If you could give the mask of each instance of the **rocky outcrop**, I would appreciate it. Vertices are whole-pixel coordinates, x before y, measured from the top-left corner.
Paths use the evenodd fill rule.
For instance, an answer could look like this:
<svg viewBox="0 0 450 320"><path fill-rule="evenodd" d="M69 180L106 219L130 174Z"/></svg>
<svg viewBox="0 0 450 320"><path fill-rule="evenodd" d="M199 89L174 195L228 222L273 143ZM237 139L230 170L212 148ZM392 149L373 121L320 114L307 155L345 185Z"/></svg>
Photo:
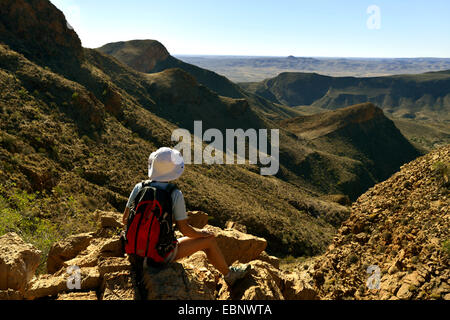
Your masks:
<svg viewBox="0 0 450 320"><path fill-rule="evenodd" d="M93 235L89 233L82 234L71 236L53 245L49 252L47 260L47 269L48 273L54 273L63 267L65 261L75 258L78 254L88 246L93 237Z"/></svg>
<svg viewBox="0 0 450 320"><path fill-rule="evenodd" d="M80 40L75 32L67 22L63 13L47 0L2 0L0 3L0 37L4 43L8 45L14 50L22 53L29 59L45 65L59 66L81 60L83 56L83 50Z"/></svg>
<svg viewBox="0 0 450 320"><path fill-rule="evenodd" d="M39 261L39 253L13 233L0 238L0 252L6 257L16 257L10 262L2 257L14 272L28 270L14 277L22 280L20 285L9 281L3 285L0 295L1 299L24 299L32 300L44 298L62 300L133 300L139 297L153 300L168 299L200 300L261 299L315 299L317 295L308 282L303 280L299 275L279 270L279 260L262 251L266 248L266 240L232 229L225 230L207 225L205 228L213 232L216 236L217 241L229 263L241 263L248 262L252 268L248 275L234 284L232 288L227 285L222 275L208 261L205 253L199 252L158 269L147 267L144 271L143 279L134 279L130 259L123 253L121 242L117 234L118 228L121 224L121 213L96 211L99 227L96 232L74 235L57 243L51 248L47 264L52 273L36 275L31 279ZM208 220L208 214L201 212L189 212L190 221L199 228ZM143 281L145 293L136 287L137 281ZM12 275L11 271L4 273L2 268L2 274Z"/></svg>
<svg viewBox="0 0 450 320"><path fill-rule="evenodd" d="M205 213L201 211L189 211L188 214L189 224L194 227L197 228L201 229L202 228L208 224L209 217L208 214Z"/></svg>
<svg viewBox="0 0 450 320"><path fill-rule="evenodd" d="M103 276L103 282L99 292L101 292L100 297L101 300L134 300L136 296L135 289L132 282L130 272L125 270L126 271L119 271L107 273Z"/></svg>
<svg viewBox="0 0 450 320"><path fill-rule="evenodd" d="M223 254L227 263L231 265L236 261L244 263L248 262L257 258L267 247L267 241L264 239L238 231L233 229L223 230L217 227L207 225L206 229L215 235L217 243Z"/></svg>
<svg viewBox="0 0 450 320"><path fill-rule="evenodd" d="M149 295L146 297L150 300L176 300L180 299L185 300L213 300L215 297L216 279L217 273L215 273L212 267L206 262L206 258L201 253L197 253L189 259L185 259L179 263L173 263L162 269L154 269L150 268L144 275L145 286Z"/></svg>
<svg viewBox="0 0 450 320"><path fill-rule="evenodd" d="M9 233L0 237L0 297L11 297L16 298L21 296L24 292L28 283L34 275L40 261L41 252L31 245L26 243L15 233Z"/></svg>
<svg viewBox="0 0 450 320"><path fill-rule="evenodd" d="M98 50L109 55L111 55L136 70L145 73L150 73L155 68L156 64L165 60L170 56L166 48L159 42L155 40L131 40L133 41L111 43L107 44L100 48Z"/></svg>
<svg viewBox="0 0 450 320"><path fill-rule="evenodd" d="M285 272L264 261L258 260L250 260L251 270L245 278L240 280L231 288L226 283L220 273L208 262L204 253L199 252L176 263L172 263L162 270L154 269L149 269L145 275L145 283L148 293L148 299L153 299L220 300L313 300L317 298L315 290L308 284L293 273Z"/></svg>
<svg viewBox="0 0 450 320"><path fill-rule="evenodd" d="M232 290L232 298L236 300L238 299L247 300L313 300L317 299L317 294L309 285L295 274L281 271L268 263L258 260L250 261L252 268L249 276L243 279L239 287Z"/></svg>
<svg viewBox="0 0 450 320"><path fill-rule="evenodd" d="M450 260L450 234L449 205L450 201L447 175L450 162L450 146L446 146L402 166L401 170L386 181L375 186L365 193L353 204L350 218L344 223L327 252L318 260L312 273L321 297L328 299L352 298L357 299L450 299L450 271L448 267Z"/></svg>

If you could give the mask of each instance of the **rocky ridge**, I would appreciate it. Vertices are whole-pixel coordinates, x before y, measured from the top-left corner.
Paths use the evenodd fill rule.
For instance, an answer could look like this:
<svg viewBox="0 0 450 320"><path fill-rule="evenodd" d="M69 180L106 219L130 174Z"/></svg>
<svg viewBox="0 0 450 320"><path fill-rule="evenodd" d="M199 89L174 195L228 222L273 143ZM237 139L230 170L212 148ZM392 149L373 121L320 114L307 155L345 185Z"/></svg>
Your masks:
<svg viewBox="0 0 450 320"><path fill-rule="evenodd" d="M314 278L320 297L326 299L445 299L450 300L450 251L449 180L450 146L445 146L402 166L401 170L386 181L376 185L370 189L353 204L350 217L342 226L325 254L317 258L310 273ZM373 281L372 289L368 289L368 281ZM376 283L377 272L380 282Z"/></svg>
<svg viewBox="0 0 450 320"><path fill-rule="evenodd" d="M10 46L11 49L22 53L29 59L43 65L62 70L72 63L77 63L82 59L84 55L80 40L77 34L68 23L63 13L47 0L2 0L0 7L0 33L2 36L2 42Z"/></svg>
<svg viewBox="0 0 450 320"><path fill-rule="evenodd" d="M0 268L2 276L0 280L0 299L25 299L29 300L44 299L71 300L134 300L139 296L130 272L131 266L128 257L123 254L121 241L117 234L122 228L120 213L97 211L99 228L96 232L74 235L54 244L49 253L47 261L48 274L34 275L41 253L30 245L23 242L17 234L10 233L0 237ZM300 279L296 274L279 270L279 260L266 254L264 250L268 244L265 239L256 237L234 229L222 229L207 225L207 214L200 212L189 212L190 222L193 226L200 228L204 227L213 232L228 263L248 262L253 268L247 277L237 282L232 288L228 287L221 274L208 262L204 253L199 252L176 263L172 263L161 269L148 269L144 276L147 299L156 300L168 299L207 300L316 299L316 293L309 284ZM75 286L79 279L79 287Z"/></svg>

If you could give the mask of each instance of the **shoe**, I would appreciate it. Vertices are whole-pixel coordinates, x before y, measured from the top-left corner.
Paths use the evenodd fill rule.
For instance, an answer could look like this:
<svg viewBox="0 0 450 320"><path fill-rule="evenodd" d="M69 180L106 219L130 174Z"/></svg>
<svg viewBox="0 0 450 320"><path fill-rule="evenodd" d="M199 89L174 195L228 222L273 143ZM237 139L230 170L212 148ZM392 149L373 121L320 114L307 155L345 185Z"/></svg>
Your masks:
<svg viewBox="0 0 450 320"><path fill-rule="evenodd" d="M230 272L224 277L224 278L226 282L229 286L232 286L236 281L245 277L251 269L251 265L247 264L243 264L243 265L229 267Z"/></svg>

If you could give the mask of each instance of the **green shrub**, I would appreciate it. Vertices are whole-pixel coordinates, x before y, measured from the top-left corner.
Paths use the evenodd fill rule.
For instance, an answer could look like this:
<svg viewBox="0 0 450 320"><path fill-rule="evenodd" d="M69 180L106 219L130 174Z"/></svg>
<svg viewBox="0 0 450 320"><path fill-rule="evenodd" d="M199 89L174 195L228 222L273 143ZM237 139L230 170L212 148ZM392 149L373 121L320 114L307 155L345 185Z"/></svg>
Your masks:
<svg viewBox="0 0 450 320"><path fill-rule="evenodd" d="M17 152L18 149L16 145L16 140L13 136L6 134L5 134L0 137L0 145L6 149L7 150L13 153Z"/></svg>
<svg viewBox="0 0 450 320"><path fill-rule="evenodd" d="M72 100L77 100L79 98L79 94L76 92L75 91L72 95Z"/></svg>
<svg viewBox="0 0 450 320"><path fill-rule="evenodd" d="M19 90L18 93L22 98L26 97L28 93L29 92L25 89L23 88Z"/></svg>
<svg viewBox="0 0 450 320"><path fill-rule="evenodd" d="M54 242L60 240L60 237L56 226L48 220L37 217L38 212L34 202L37 194L28 194L25 192L18 192L7 198L0 194L0 236L10 232L16 232L25 242L30 243L42 252L41 262L37 272L45 272L45 264L46 258L51 247Z"/></svg>
<svg viewBox="0 0 450 320"><path fill-rule="evenodd" d="M42 252L41 261L37 271L39 273L45 272L47 256L50 249L54 243L68 236L84 232L89 232L95 230L95 216L91 215L81 214L80 207L80 203L71 196L67 196L62 188L58 186L54 187L52 194L47 194L38 192L34 193L28 193L18 188L15 183L10 182L5 185L0 184L0 236L10 232L16 232L24 241L33 245Z"/></svg>
<svg viewBox="0 0 450 320"><path fill-rule="evenodd" d="M447 240L442 243L442 251L447 254L448 257L450 257L450 240Z"/></svg>
<svg viewBox="0 0 450 320"><path fill-rule="evenodd" d="M388 243L390 243L392 239L392 233L388 231L384 231L382 234L382 238Z"/></svg>
<svg viewBox="0 0 450 320"><path fill-rule="evenodd" d="M358 262L359 260L358 256L354 254L351 254L348 259L349 264L354 264Z"/></svg>
<svg viewBox="0 0 450 320"><path fill-rule="evenodd" d="M432 169L435 175L442 181L444 185L448 185L449 181L449 177L450 165L449 163L445 163L441 161L437 161L439 162L434 163L432 167Z"/></svg>

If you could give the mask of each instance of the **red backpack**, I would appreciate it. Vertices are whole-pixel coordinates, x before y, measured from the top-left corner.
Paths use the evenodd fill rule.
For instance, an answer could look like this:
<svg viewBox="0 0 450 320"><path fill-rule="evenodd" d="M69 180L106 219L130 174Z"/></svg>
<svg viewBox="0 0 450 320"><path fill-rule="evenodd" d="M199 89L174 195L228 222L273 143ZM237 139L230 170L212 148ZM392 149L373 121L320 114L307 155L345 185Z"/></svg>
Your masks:
<svg viewBox="0 0 450 320"><path fill-rule="evenodd" d="M146 257L157 263L163 263L167 257L177 245L172 219L172 203L171 194L176 188L174 184L169 184L164 188L152 186L150 182L142 182L142 187L136 196L134 202L131 207L125 234L125 253L132 254L142 257Z"/></svg>

